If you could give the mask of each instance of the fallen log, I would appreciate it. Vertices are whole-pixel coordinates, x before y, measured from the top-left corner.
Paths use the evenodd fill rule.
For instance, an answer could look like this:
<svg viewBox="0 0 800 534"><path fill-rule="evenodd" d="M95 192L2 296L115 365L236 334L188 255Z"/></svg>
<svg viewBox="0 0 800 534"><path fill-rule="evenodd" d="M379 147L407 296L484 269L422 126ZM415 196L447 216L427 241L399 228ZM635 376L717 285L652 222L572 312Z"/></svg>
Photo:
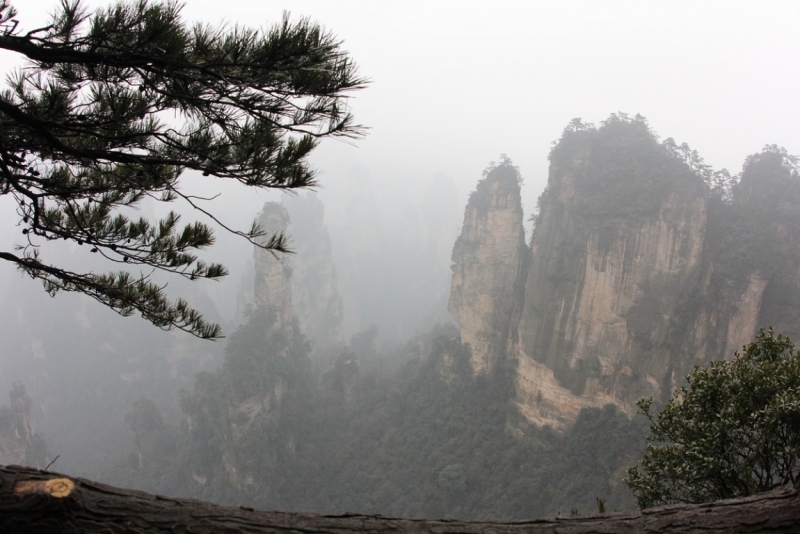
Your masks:
<svg viewBox="0 0 800 534"><path fill-rule="evenodd" d="M0 533L126 533L130 534L151 533L307 534L312 533L339 534L373 533L402 534L434 533L439 534L508 534L685 533L699 532L754 533L800 533L800 497L796 490L784 490L757 496L699 505L674 505L633 512L540 519L514 522L470 522L443 520L413 520L351 514L327 517L313 514L258 511L247 508L225 507L195 500L177 499L117 488L83 479L16 466L0 467Z"/></svg>

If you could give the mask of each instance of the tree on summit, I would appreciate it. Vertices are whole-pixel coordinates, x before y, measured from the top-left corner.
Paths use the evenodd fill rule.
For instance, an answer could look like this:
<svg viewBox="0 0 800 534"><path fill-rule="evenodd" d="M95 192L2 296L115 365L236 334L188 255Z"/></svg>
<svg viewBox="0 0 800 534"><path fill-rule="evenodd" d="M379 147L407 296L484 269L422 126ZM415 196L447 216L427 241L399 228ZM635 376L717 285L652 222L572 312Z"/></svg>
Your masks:
<svg viewBox="0 0 800 534"><path fill-rule="evenodd" d="M119 4L90 13L76 0L63 0L46 27L23 31L9 0L0 0L0 48L22 55L28 62L9 78L9 85L0 95L0 193L14 199L24 242L12 251L0 250L0 256L33 278L42 280L48 294L64 291L84 293L125 316L136 313L162 329L178 328L203 338L220 338L220 326L208 323L182 299L173 301L144 273L133 274L125 269L105 274L77 272L47 262L39 250L43 243L54 240L72 241L116 264L172 273L190 279L218 279L227 273L224 265L201 262L194 253L215 243L212 229L203 223L180 224L180 216L172 211L161 220L131 219L120 210L138 206L146 197L165 203L180 201L211 218L227 230L271 251L287 251L285 235L266 236L256 224L244 232L227 227L203 204L205 200L182 191L180 177L188 170L258 188L294 189L315 185L315 174L305 160L324 137L354 138L364 134L347 109L347 93L366 85L335 36L306 19L291 23L287 16L268 30L218 29L203 25L187 26L180 17L181 3L144 0Z"/></svg>

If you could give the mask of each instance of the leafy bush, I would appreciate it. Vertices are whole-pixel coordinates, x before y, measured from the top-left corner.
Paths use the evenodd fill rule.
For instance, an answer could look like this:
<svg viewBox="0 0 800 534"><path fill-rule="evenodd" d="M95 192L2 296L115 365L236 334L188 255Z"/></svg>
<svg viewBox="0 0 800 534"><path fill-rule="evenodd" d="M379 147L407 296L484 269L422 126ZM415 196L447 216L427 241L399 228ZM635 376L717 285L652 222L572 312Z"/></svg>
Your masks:
<svg viewBox="0 0 800 534"><path fill-rule="evenodd" d="M706 367L697 367L688 376L686 385L678 389L662 411L654 416L652 399L642 399L637 405L652 423L647 452L639 465L630 469L626 481L642 508L671 503L698 503L751 495L783 487L795 487L800 478L800 356L789 338L762 329L754 342L747 346L743 354L736 353L732 361L714 361Z"/></svg>

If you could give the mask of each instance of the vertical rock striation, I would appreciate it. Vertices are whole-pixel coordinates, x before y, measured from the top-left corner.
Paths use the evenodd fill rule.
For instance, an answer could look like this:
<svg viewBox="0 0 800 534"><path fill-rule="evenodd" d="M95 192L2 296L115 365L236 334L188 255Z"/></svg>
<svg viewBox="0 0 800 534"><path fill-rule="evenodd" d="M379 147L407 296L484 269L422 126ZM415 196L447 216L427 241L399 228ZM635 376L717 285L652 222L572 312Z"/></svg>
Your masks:
<svg viewBox="0 0 800 534"><path fill-rule="evenodd" d="M453 270L449 311L461 328L462 341L471 345L473 368L478 372L485 369L504 352L516 299L517 283L522 273L522 263L526 249L522 221L523 215L517 171L508 163L492 169L478 185L468 202L461 233L456 242L452 254Z"/></svg>
<svg viewBox="0 0 800 534"><path fill-rule="evenodd" d="M315 193L310 192L303 195L286 196L283 201L291 219L288 230L292 237L292 249L296 253L285 259L292 270L291 285L295 313L301 330L311 343L312 349L312 358L326 357L340 351L344 343L343 326L344 312L343 300L339 290L336 270L334 264L330 238L324 220L324 206Z"/></svg>
<svg viewBox="0 0 800 534"><path fill-rule="evenodd" d="M694 365L727 356L752 340L758 328L771 324L792 336L800 327L800 259L792 247L800 225L785 196L793 191L800 195L796 169L788 168L785 157L755 156L748 158L735 206L713 197L701 176L670 145L658 142L643 120L613 117L600 128L569 129L552 151L548 185L542 196L530 248L524 245L519 189L515 179L500 166L479 183L467 206L462 232L455 245L450 311L460 328L462 341L472 345L474 370L481 371L498 358L506 357L516 365L516 401L521 413L533 424L562 427L572 421L582 408L612 403L632 414L636 400L646 395L664 400ZM775 195L764 194L752 176L781 185Z"/></svg>
<svg viewBox="0 0 800 534"><path fill-rule="evenodd" d="M255 247L254 251L255 273L254 295L256 308L275 314L275 330L282 330L287 331L291 326L293 315L291 283L291 268L285 255L278 255L270 251ZM268 202L264 206L258 218L258 223L265 232L264 240L268 239L275 234L285 234L290 220L287 210L281 204L274 202Z"/></svg>
<svg viewBox="0 0 800 534"><path fill-rule="evenodd" d="M614 403L631 413L635 399L646 394L658 396L672 385L670 372L676 353L670 350L677 311L687 292L699 278L706 223L706 203L703 183L690 169L662 151L647 131L626 126L597 134L577 136L569 150L554 151L547 191L541 201L541 211L531 243L530 265L524 291L524 303L513 345L518 365L517 400L522 413L533 422L558 426L573 419L582 407ZM618 203L619 195L628 195L627 203Z"/></svg>

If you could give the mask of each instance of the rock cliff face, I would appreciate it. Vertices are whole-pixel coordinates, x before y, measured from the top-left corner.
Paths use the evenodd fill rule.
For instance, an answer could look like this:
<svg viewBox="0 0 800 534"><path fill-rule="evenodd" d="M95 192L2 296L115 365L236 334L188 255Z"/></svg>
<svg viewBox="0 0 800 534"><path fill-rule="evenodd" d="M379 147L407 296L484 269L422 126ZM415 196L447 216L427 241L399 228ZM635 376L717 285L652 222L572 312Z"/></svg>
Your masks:
<svg viewBox="0 0 800 534"><path fill-rule="evenodd" d="M48 458L47 449L43 440L37 433L32 417L32 399L26 394L23 385L16 384L10 394L11 405L7 407L0 407L0 465L24 465L45 468Z"/></svg>
<svg viewBox="0 0 800 534"><path fill-rule="evenodd" d="M518 403L523 413L535 423L557 425L574 418L581 407L615 403L630 413L636 398L671 390L675 353L666 348L674 333L675 313L689 288L699 279L706 223L706 202L701 179L676 166L673 175L655 176L651 169L624 169L625 161L634 156L625 149L609 155L611 149L596 140L585 140L569 154L558 154L552 165L547 194L542 198L540 218L531 242L530 262L517 334L510 342L518 362ZM637 203L652 204L641 209L607 211L602 205L589 208L598 179L597 167L620 165L621 172L635 172L642 182L670 181L653 203L648 191L635 191ZM635 147L637 152L650 151L655 164L670 156L657 153L657 145Z"/></svg>
<svg viewBox="0 0 800 534"><path fill-rule="evenodd" d="M561 427L575 419L581 408L612 403L632 414L638 397L665 398L695 364L728 356L752 340L758 328L771 323L790 334L798 328L777 317L781 314L795 315L800 300L784 297L800 294L800 270L785 254L770 270L759 253L759 239L746 242L744 227L766 229L743 218L747 205L727 206L712 198L700 175L652 135L644 122L614 119L599 129L568 131L552 151L549 180L529 247L521 241L522 230L519 191L495 171L482 180L467 207L462 233L455 246L450 311L460 327L462 340L472 345L474 370L480 373L500 357L510 358L516 366L516 400L521 413L533 424ZM715 202L714 219L709 223L709 202ZM780 285L783 302L769 288ZM756 260L743 262L732 250ZM764 322L772 316L781 324Z"/></svg>
<svg viewBox="0 0 800 534"><path fill-rule="evenodd" d="M254 247L255 275L254 292L256 308L274 313L276 318L275 330L286 330L290 328L293 315L291 283L291 268L285 255L277 255L269 251ZM286 233L289 222L289 214L281 204L273 202L267 202L258 218L258 223L265 232L265 240L275 234Z"/></svg>
<svg viewBox="0 0 800 534"><path fill-rule="evenodd" d="M226 359L221 372L196 385L197 396L186 404L190 430L198 435L211 431L220 432L226 437L211 450L202 454L216 455L221 470L217 474L238 490L265 495L278 491L279 483L257 474L274 472L282 461L294 457L298 431L285 423L308 392L313 377L310 358L316 349L318 356L333 356L341 341L341 299L338 292L328 236L324 226L322 204L312 195L281 203L267 202L257 220L267 239L277 233L290 234L292 254L274 254L256 247L254 254L254 305L247 320L232 337L226 349ZM198 488L205 488L216 473L207 467L191 473ZM342 395L346 402L352 394L351 376L343 373ZM252 447L259 447L258 461L253 459ZM357 367L344 365L343 369L349 371Z"/></svg>
<svg viewBox="0 0 800 534"><path fill-rule="evenodd" d="M453 271L449 311L461 327L462 341L471 345L473 366L478 372L492 364L505 349L512 314L518 291L517 282L520 278L526 248L524 242L523 215L517 171L509 165L501 165L488 173L471 196L467 206L461 233L456 242L452 253Z"/></svg>
<svg viewBox="0 0 800 534"><path fill-rule="evenodd" d="M259 309L270 309L277 314L279 328L286 328L294 316L300 329L312 345L312 356L324 356L343 347L343 306L333 261L330 240L324 222L324 206L313 193L302 196L284 198L283 203L267 202L257 220L266 233L265 238L280 232L290 235L290 247L294 254L275 254L256 248L254 254L255 269L254 284L255 307Z"/></svg>
<svg viewBox="0 0 800 534"><path fill-rule="evenodd" d="M286 196L283 201L291 219L288 230L292 237L292 249L296 253L285 258L292 271L291 284L295 313L301 330L310 341L312 346L312 357L325 357L340 350L344 343L343 324L344 313L343 300L339 290L336 270L334 264L330 238L324 220L324 205L313 192L296 196Z"/></svg>

